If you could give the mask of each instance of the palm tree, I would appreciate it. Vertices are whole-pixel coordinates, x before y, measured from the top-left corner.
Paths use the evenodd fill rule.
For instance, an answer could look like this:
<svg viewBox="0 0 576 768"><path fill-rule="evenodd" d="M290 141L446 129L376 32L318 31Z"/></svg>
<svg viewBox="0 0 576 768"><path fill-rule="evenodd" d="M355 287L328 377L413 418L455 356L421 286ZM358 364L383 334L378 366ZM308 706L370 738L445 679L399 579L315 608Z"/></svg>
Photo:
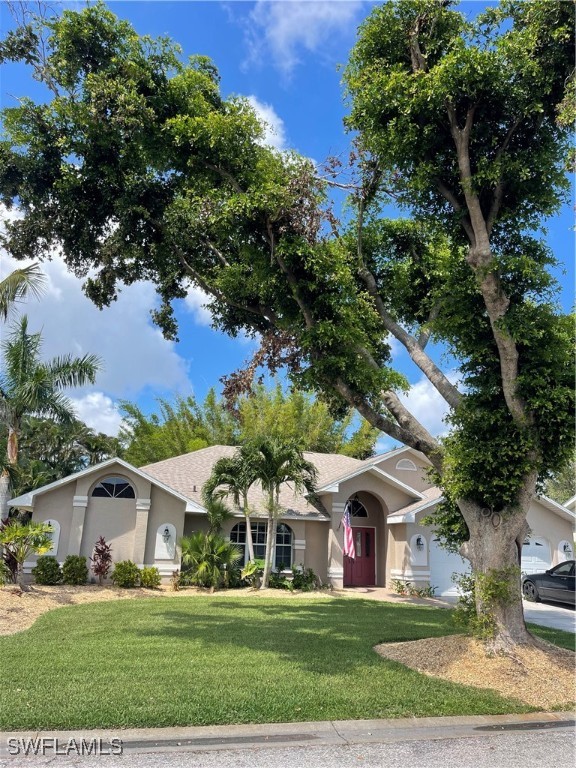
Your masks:
<svg viewBox="0 0 576 768"><path fill-rule="evenodd" d="M13 522L2 527L0 531L0 544L15 562L17 570L16 575L16 581L22 591L28 591L29 589L24 580L24 564L31 554L44 554L52 548L51 534L54 529L47 523L28 523L24 525Z"/></svg>
<svg viewBox="0 0 576 768"><path fill-rule="evenodd" d="M221 499L214 497L209 497L203 492L203 500L206 511L209 526L208 530L209 534L220 534L224 522L232 517L232 513Z"/></svg>
<svg viewBox="0 0 576 768"><path fill-rule="evenodd" d="M251 511L248 501L248 491L258 478L256 467L257 454L254 450L253 445L249 443L237 449L234 457L224 457L218 460L214 466L210 477L204 486L203 493L206 500L231 496L236 509L241 509L246 519L246 538L250 562L255 559L251 525Z"/></svg>
<svg viewBox="0 0 576 768"><path fill-rule="evenodd" d="M301 451L295 443L284 443L275 439L264 439L250 445L252 465L253 469L257 476L267 497L266 504L268 516L265 557L265 565L261 589L267 588L272 568L272 559L273 547L276 537L278 517L281 511L279 501L280 489L283 484L291 485L295 493L305 491L310 494L314 493L317 473L313 464L305 459Z"/></svg>
<svg viewBox="0 0 576 768"><path fill-rule="evenodd" d="M242 556L238 547L217 534L200 532L196 532L187 537L182 538L180 542L182 553L182 564L190 569L194 582L200 586L208 586L212 593L221 581L225 581L227 572L239 562Z"/></svg>
<svg viewBox="0 0 576 768"><path fill-rule="evenodd" d="M25 315L18 319L2 346L3 356L3 369L0 378L0 420L7 428L7 459L8 467L4 466L0 478L0 519L7 519L10 478L9 467L16 467L18 460L19 439L23 417L27 415L49 416L64 424L72 422L75 417L70 400L62 394L61 389L94 383L100 362L95 355L86 355L78 359L67 355L45 362L40 359L42 342L41 333L28 333L28 321Z"/></svg>
<svg viewBox="0 0 576 768"><path fill-rule="evenodd" d="M41 295L45 281L45 277L40 271L38 264L30 264L32 265L17 269L12 272L0 281L0 318L6 320L9 316L15 304L25 298L28 294L32 294L37 297Z"/></svg>

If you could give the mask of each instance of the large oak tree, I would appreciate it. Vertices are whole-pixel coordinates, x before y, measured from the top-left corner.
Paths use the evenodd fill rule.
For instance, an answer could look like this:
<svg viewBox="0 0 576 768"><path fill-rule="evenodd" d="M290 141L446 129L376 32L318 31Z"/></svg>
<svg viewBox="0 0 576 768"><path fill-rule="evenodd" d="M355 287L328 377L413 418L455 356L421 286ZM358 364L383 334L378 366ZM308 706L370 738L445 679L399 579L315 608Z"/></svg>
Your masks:
<svg viewBox="0 0 576 768"><path fill-rule="evenodd" d="M526 513L539 481L565 461L572 441L571 323L555 307L550 253L534 231L558 208L567 186L564 165L569 129L556 112L566 113L565 87L573 76L573 3L503 2L469 22L447 2L402 0L377 7L363 25L345 76L351 105L349 126L357 132L353 181L349 182L352 217L340 224L329 205L329 183L341 184L335 165L320 175L309 160L262 145L263 129L246 99L221 96L215 65L200 56L183 63L170 41L143 39L101 5L17 30L6 38L0 51L4 58L25 59L50 89L51 101L39 105L28 100L4 112L5 140L0 146L0 194L7 205L19 204L24 217L9 224L6 245L15 257L41 259L56 244L73 272L86 276L86 293L102 308L115 298L117 285L147 278L155 283L163 304L152 315L168 337L178 333L170 304L196 284L210 296L215 326L234 335L242 329L263 339L253 364L285 365L298 385L316 388L336 410L354 406L373 426L428 455L450 506L442 513L482 582L498 588L476 591L477 607L493 630L493 646L505 649L531 640L524 623L518 585L519 552L527 530ZM389 337L397 339L450 408L451 434L442 444L406 409L398 396L408 383L391 365ZM459 364L459 386L427 351L429 339L442 343ZM394 198L412 218L392 221L382 218L382 205ZM228 380L230 393L244 384L241 374Z"/></svg>

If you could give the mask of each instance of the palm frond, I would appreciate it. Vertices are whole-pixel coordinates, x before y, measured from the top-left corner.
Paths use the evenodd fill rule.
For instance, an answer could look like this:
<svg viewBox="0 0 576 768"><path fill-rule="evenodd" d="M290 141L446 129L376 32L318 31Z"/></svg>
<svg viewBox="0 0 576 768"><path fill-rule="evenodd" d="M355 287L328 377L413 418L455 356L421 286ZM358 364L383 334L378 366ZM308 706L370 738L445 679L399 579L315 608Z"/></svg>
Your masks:
<svg viewBox="0 0 576 768"><path fill-rule="evenodd" d="M14 305L31 295L37 298L43 294L46 279L45 275L41 272L38 264L35 263L15 270L0 281L0 318L6 320L14 308Z"/></svg>

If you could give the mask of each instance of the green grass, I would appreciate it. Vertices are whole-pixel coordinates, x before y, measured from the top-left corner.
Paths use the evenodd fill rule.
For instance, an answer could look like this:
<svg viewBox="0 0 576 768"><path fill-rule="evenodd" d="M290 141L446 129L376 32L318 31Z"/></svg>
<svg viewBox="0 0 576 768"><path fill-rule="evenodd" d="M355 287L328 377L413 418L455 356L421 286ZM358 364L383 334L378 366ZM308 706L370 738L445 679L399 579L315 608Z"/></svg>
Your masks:
<svg viewBox="0 0 576 768"><path fill-rule="evenodd" d="M376 655L372 649L378 642L411 640L454 633L449 610L348 599L313 600L247 599L214 598L164 598L89 604L62 608L43 615L30 630L0 639L3 679L0 689L0 729L75 729L95 727L133 727L449 715L493 714L529 711L529 707L487 691L430 678Z"/></svg>
<svg viewBox="0 0 576 768"><path fill-rule="evenodd" d="M576 638L574 634L560 630L533 624L526 624L531 633L560 647L573 651L575 651Z"/></svg>

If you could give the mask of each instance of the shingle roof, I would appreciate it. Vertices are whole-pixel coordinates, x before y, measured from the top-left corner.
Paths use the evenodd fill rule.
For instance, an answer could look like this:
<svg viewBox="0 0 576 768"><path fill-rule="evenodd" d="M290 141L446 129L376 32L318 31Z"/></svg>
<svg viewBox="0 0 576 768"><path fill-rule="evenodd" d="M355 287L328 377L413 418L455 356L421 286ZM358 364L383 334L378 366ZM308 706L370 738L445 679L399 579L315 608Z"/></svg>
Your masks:
<svg viewBox="0 0 576 768"><path fill-rule="evenodd" d="M233 446L216 445L176 457L142 467L141 470L170 486L197 503L202 504L201 490L211 474L212 469L217 460L224 457L232 457L237 449ZM318 474L316 486L320 489L326 488L355 474L376 467L385 459L410 449L403 447L363 460L339 454L328 454L313 452L304 452L304 457L316 467ZM280 505L287 511L283 516L304 516L319 519L329 519L328 513L320 502L312 502L299 494L295 495L291 486L283 485L280 492ZM249 502L256 514L264 514L265 497L261 487L257 483L249 491ZM391 476L389 480L394 484L405 485ZM421 494L414 490L413 498L420 498Z"/></svg>
<svg viewBox="0 0 576 768"><path fill-rule="evenodd" d="M199 504L202 504L201 490L211 474L212 469L217 460L224 457L232 457L237 449L233 446L218 446L213 446L142 467L142 471L157 478ZM295 495L292 488L285 483L281 488L279 502L286 511L282 517L303 516L324 520L330 518L321 502L313 503L300 494ZM328 478L338 473L342 474L350 467L354 468L362 462L345 456L305 452L304 457L317 467L319 482L323 484L323 478ZM256 514L264 514L265 496L259 484L255 484L249 491L249 502Z"/></svg>
<svg viewBox="0 0 576 768"><path fill-rule="evenodd" d="M390 514L387 519L389 523L410 522L414 522L414 516L419 510L433 506L441 501L442 497L442 492L440 488L433 486L421 492L423 498L417 501L399 509Z"/></svg>

